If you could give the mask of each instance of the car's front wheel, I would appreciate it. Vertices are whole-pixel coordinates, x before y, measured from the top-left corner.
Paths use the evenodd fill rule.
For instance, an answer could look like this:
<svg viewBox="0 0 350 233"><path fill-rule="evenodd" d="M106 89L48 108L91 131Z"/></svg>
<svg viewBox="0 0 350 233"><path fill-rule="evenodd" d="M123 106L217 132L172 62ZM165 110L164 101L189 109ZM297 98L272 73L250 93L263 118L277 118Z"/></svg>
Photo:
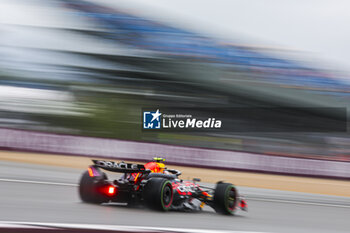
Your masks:
<svg viewBox="0 0 350 233"><path fill-rule="evenodd" d="M235 212L237 206L238 200L238 194L236 189L234 185L229 183L218 183L215 189L213 204L215 204L213 206L216 212L219 213L229 215L233 215Z"/></svg>

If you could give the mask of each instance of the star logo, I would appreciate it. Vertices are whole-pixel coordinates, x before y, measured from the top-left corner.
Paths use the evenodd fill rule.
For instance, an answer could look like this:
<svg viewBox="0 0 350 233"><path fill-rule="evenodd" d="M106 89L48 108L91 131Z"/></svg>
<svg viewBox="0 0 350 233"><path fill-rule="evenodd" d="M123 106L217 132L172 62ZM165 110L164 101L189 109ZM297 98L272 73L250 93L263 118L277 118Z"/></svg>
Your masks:
<svg viewBox="0 0 350 233"><path fill-rule="evenodd" d="M157 110L155 113L151 113L151 114L153 117L151 121L152 122L155 120L159 121L159 116L161 116L161 113L159 113L159 109L157 109Z"/></svg>
<svg viewBox="0 0 350 233"><path fill-rule="evenodd" d="M162 114L158 108L157 111L144 111L143 114L143 129L160 129L161 127L161 119L160 119Z"/></svg>

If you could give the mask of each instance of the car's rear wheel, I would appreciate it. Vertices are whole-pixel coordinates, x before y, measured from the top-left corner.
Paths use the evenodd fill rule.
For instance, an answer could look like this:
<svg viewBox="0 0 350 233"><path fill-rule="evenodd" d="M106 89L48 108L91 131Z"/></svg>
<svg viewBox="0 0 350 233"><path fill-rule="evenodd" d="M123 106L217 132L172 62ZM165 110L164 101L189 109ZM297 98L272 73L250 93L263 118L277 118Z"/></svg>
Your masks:
<svg viewBox="0 0 350 233"><path fill-rule="evenodd" d="M213 204L215 204L213 206L216 212L219 213L229 215L233 215L235 212L237 205L238 198L238 194L236 189L235 186L229 183L218 183L215 189Z"/></svg>
<svg viewBox="0 0 350 233"><path fill-rule="evenodd" d="M173 200L173 190L171 182L169 180L162 178L151 178L147 183L145 187L143 192L144 194L144 199L146 206L147 206L153 209L163 211L168 211L171 207Z"/></svg>
<svg viewBox="0 0 350 233"><path fill-rule="evenodd" d="M92 177L90 176L88 171L84 172L80 180L79 189L79 193L80 197L83 202L99 204L108 201L108 198L100 192L99 192L98 188L98 184L104 179L104 176L98 176Z"/></svg>

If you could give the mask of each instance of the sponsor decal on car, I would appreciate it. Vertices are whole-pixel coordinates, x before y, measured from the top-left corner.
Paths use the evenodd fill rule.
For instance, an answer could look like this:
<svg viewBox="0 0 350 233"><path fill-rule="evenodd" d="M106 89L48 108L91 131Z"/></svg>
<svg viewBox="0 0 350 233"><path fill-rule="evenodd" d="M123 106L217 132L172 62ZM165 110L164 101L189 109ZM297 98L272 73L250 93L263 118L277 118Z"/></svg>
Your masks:
<svg viewBox="0 0 350 233"><path fill-rule="evenodd" d="M118 163L113 161L95 160L92 161L96 164L94 165L96 165L103 168L108 168L125 169L135 170L140 169L144 169L144 166L142 165L137 164L133 164L122 162Z"/></svg>

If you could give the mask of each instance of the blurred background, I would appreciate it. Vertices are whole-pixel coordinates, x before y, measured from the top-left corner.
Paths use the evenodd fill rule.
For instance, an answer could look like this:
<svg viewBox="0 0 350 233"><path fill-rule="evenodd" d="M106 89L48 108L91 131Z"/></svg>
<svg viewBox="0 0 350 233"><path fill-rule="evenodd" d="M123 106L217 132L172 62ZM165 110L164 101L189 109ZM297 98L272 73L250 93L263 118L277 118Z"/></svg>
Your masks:
<svg viewBox="0 0 350 233"><path fill-rule="evenodd" d="M183 1L177 2L150 1L2 0L0 4L0 127L58 133L170 144L251 152L276 155L350 161L350 138L348 133L316 133L308 132L292 133L288 132L280 133L209 132L175 133L163 132L142 133L140 119L142 107L159 106L191 108L196 107L227 108L240 107L349 107L350 87L347 39L342 30L336 36L334 31L349 29L333 27L344 20L345 8L341 6L330 11L326 0L315 6L309 3L292 4L286 0L287 8L278 3L262 9L264 2L252 7L241 1L223 1L215 9L205 0L198 13L193 11L202 1ZM286 20L290 14L294 16L290 21ZM273 14L282 21L274 20ZM230 120L230 113L224 117ZM244 15L241 9L246 9Z"/></svg>

